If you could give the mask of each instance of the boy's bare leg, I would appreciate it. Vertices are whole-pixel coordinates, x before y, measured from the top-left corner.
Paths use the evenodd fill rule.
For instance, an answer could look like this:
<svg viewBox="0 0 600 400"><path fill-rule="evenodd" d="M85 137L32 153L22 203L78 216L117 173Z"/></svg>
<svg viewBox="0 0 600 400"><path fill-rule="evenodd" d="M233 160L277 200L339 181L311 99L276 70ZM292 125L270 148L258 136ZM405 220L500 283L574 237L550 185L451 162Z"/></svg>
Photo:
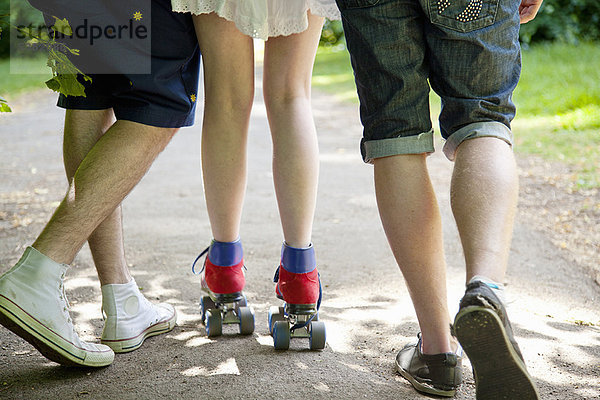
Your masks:
<svg viewBox="0 0 600 400"><path fill-rule="evenodd" d="M385 231L397 261L406 280L416 311L423 337L423 352L431 354L446 352L452 349L449 328L450 320L447 307L446 280L440 217L435 195L427 174L425 155L408 155L375 159L375 179L378 204ZM480 138L466 141L459 146L452 182L452 206L464 250L467 267L467 281L477 274L502 283L506 269L518 194L518 178L512 149L503 141L493 138Z"/></svg>
<svg viewBox="0 0 600 400"><path fill-rule="evenodd" d="M102 307L105 319L101 342L108 345L116 352L124 352L131 351L141 346L146 337L169 331L175 326L176 312L170 304L150 304L144 297L130 274L125 260L123 238L121 206L120 205L93 231L88 240L102 289ZM63 153L67 177L71 180L83 159L110 127L115 120L111 109L98 111L68 110L66 115ZM135 299L137 306L134 310L124 306Z"/></svg>
<svg viewBox="0 0 600 400"><path fill-rule="evenodd" d="M121 206L119 205L95 230L88 239L89 244L101 285L110 284L123 284L131 281L131 276L127 267L124 253ZM110 127L114 122L114 115L111 109L105 110L67 110L66 114L63 147L64 164L68 180L71 181L79 165L98 140Z"/></svg>
<svg viewBox="0 0 600 400"><path fill-rule="evenodd" d="M446 267L443 250L441 218L435 194L428 175L425 154L401 155L374 159L375 184L378 206L384 229L396 260L405 278L416 312L422 334L423 352L427 354L436 354L454 351L456 347L450 333L450 319L447 303L446 278Z"/></svg>
<svg viewBox="0 0 600 400"><path fill-rule="evenodd" d="M117 121L97 142L84 158L71 181L67 194L42 232L32 246L56 262L69 264L88 238L100 223L108 217L140 180L150 167L153 161L164 148L178 129L172 128L159 128L128 121Z"/></svg>
<svg viewBox="0 0 600 400"><path fill-rule="evenodd" d="M484 276L499 283L503 282L507 266L518 197L518 173L512 148L501 139L484 137L465 141L458 147L451 188L451 204L461 239L467 267L467 282L475 275Z"/></svg>

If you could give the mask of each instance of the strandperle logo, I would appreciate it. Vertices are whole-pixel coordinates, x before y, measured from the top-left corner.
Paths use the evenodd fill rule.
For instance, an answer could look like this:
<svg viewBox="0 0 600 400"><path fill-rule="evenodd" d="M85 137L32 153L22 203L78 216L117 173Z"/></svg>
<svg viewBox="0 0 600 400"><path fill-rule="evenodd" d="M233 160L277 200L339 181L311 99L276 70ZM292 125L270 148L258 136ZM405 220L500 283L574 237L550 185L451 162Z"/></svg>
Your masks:
<svg viewBox="0 0 600 400"><path fill-rule="evenodd" d="M94 42L100 39L108 39L121 40L125 39L132 40L144 40L149 38L149 31L147 26L135 21L136 17L132 17L127 24L115 25L109 24L105 26L97 25L89 22L86 17L81 24L71 28L71 36L61 32L53 32L55 39L65 41L74 39L81 40L86 40L90 45L94 45ZM49 32L50 27L43 25L34 26L30 24L27 26L18 26L19 29L17 39L23 40L31 38L31 35L25 35L22 31L27 31L36 36L40 36L45 32ZM143 19L141 12L137 18Z"/></svg>
<svg viewBox="0 0 600 400"><path fill-rule="evenodd" d="M51 41L54 47L49 51L60 57L62 52L79 70L86 74L151 74L152 18L152 0L129 0L127 4L117 3L111 0L100 2L96 1L84 2L77 0L51 0L47 2L35 1L41 9L34 9L28 2L12 0L11 5L15 4L15 9L11 11L11 24L16 27L10 37L11 61L21 57L40 56L40 49L45 50L39 43ZM11 63L11 73L35 73L19 70L19 63ZM21 16L27 16L26 21Z"/></svg>

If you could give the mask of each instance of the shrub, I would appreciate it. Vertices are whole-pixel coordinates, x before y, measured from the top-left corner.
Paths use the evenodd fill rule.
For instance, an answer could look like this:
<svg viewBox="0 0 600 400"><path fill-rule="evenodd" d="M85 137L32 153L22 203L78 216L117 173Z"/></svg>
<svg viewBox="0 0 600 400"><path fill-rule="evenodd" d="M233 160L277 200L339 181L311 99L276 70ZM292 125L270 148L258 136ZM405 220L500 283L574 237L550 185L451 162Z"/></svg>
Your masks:
<svg viewBox="0 0 600 400"><path fill-rule="evenodd" d="M576 44L580 41L595 41L600 40L600 1L596 0L545 0L535 20L521 26L520 38L522 43L526 46L533 43L558 41L572 44ZM343 43L343 29L340 21L326 21L323 30L320 42L322 46L333 46L339 43Z"/></svg>
<svg viewBox="0 0 600 400"><path fill-rule="evenodd" d="M557 41L575 44L580 41L591 41L600 40L600 3L596 0L545 0L536 18L532 21L521 26L521 41L525 44L548 41Z"/></svg>

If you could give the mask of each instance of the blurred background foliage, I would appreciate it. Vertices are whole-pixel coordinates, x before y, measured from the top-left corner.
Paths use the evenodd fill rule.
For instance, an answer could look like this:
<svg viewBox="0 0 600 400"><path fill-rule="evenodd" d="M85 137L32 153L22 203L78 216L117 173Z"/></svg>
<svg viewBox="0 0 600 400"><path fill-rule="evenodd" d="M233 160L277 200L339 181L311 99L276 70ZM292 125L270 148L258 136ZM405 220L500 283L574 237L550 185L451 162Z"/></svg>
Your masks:
<svg viewBox="0 0 600 400"><path fill-rule="evenodd" d="M341 44L343 45L343 40L344 34L342 25L341 21L332 21L326 20L323 27L320 41L320 45L325 47L329 47L334 46Z"/></svg>
<svg viewBox="0 0 600 400"><path fill-rule="evenodd" d="M32 23L35 26L40 26L44 24L42 14L37 10L32 8L26 0L12 0L12 5L10 0L0 0L0 15L10 14L10 21L13 25L20 26L27 26ZM8 58L10 55L10 35L15 34L14 30L8 27L9 18L5 17L0 19L0 27L2 27L2 35L0 39L0 59ZM15 48L15 55L19 56L23 55ZM31 54L31 51L23 53Z"/></svg>
<svg viewBox="0 0 600 400"><path fill-rule="evenodd" d="M520 37L523 50L523 67L520 82L513 96L519 114L514 124L517 152L537 155L543 158L568 163L573 171L572 190L597 190L600 186L600 102L600 0L545 0L535 20L521 26ZM341 21L325 23L313 76L313 86L331 93L338 99L343 101L358 102L349 56L346 50ZM439 96L431 92L432 119L436 119L441 107Z"/></svg>
<svg viewBox="0 0 600 400"><path fill-rule="evenodd" d="M568 163L576 170L574 181L576 188L600 188L600 67L600 0L545 0L535 20L521 26L520 38L523 45L523 72L514 97L519 113L516 123L518 151ZM46 65L47 54L41 53L34 58L25 58L21 53L9 60L10 52L7 19L1 15L12 13L13 25L42 24L41 13L29 7L26 0L11 0L0 0L0 28L4 29L0 43L0 94L9 101L17 95L45 87L44 82L52 76ZM323 30L313 76L313 86L334 94L339 100L357 102L356 89L340 21L326 21ZM440 108L440 99L432 92L432 118L436 118ZM20 74L9 73L9 62L12 70L24 71ZM0 97L0 107L7 107L6 101Z"/></svg>
<svg viewBox="0 0 600 400"><path fill-rule="evenodd" d="M600 2L597 0L545 0L536 18L532 21L526 24L522 25L520 34L522 43L528 44L551 41L556 41L573 44L577 44L580 41L593 41L600 40Z"/></svg>
<svg viewBox="0 0 600 400"><path fill-rule="evenodd" d="M547 42L558 42L572 44L576 44L581 41L586 42L600 40L600 0L545 0L536 18L532 21L521 26L520 37L522 44L526 47L532 44ZM343 29L340 21L326 21L321 38L321 45L327 47L333 46L343 43Z"/></svg>
<svg viewBox="0 0 600 400"><path fill-rule="evenodd" d="M525 46L543 42L558 42L576 44L582 41L586 42L600 40L600 0L545 0L535 20L522 26L520 35L521 41ZM42 24L43 20L40 12L30 7L25 0L9 0L0 0L0 15L11 13L13 23L19 25ZM343 28L340 21L326 21L321 38L321 45L325 47L343 46L344 40ZM10 34L6 24L2 24L4 28L0 42L0 58L8 58L10 54Z"/></svg>

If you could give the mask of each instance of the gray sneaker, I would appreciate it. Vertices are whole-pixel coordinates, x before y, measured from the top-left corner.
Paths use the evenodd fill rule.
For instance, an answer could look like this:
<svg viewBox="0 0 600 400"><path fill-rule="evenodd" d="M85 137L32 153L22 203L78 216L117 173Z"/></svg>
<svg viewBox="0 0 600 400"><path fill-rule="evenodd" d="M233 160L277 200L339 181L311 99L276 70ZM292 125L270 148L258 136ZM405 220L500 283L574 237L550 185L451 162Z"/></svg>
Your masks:
<svg viewBox="0 0 600 400"><path fill-rule="evenodd" d="M456 336L463 347L472 364L476 385L476 398L482 400L510 399L529 400L539 400L539 395L535 385L526 368L523 357L513 335L513 331L504 306L489 286L480 281L475 281L468 284L465 294L460 303L460 309L455 319L454 330Z"/></svg>
<svg viewBox="0 0 600 400"><path fill-rule="evenodd" d="M406 345L398 354L396 358L396 366L399 373L410 382L417 391L428 394L440 396L451 397L455 395L456 389L462 382L462 352L459 345L458 354L452 353L444 353L432 355L423 354L421 350L421 337L419 333L417 343Z"/></svg>

